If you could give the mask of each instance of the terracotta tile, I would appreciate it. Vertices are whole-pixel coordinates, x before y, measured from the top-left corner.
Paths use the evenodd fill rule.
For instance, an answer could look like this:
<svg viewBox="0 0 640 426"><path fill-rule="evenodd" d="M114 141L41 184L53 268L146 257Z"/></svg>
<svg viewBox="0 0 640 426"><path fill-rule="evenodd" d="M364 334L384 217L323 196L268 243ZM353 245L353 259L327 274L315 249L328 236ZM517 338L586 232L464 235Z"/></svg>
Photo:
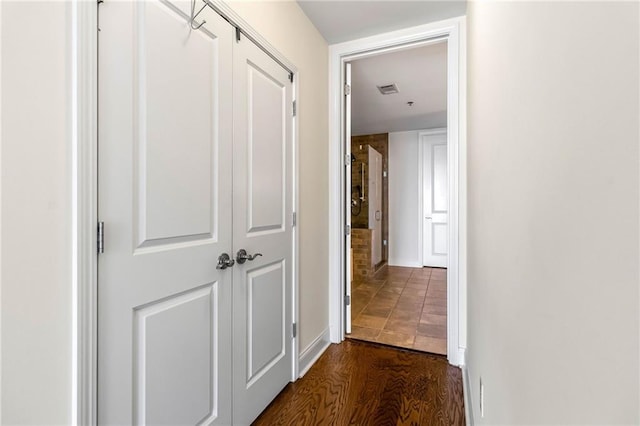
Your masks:
<svg viewBox="0 0 640 426"><path fill-rule="evenodd" d="M397 302L397 297L393 299L385 298L374 297L370 302L368 306L368 307L379 308L386 308L384 309L390 308L390 309L394 308Z"/></svg>
<svg viewBox="0 0 640 426"><path fill-rule="evenodd" d="M415 339L415 335L410 335L388 331L382 331L379 335L376 340L378 342L396 346L411 348L413 344Z"/></svg>
<svg viewBox="0 0 640 426"><path fill-rule="evenodd" d="M426 289L429 287L429 283L426 281L417 282L413 281L408 281L406 285L406 288L418 289L423 290L421 289Z"/></svg>
<svg viewBox="0 0 640 426"><path fill-rule="evenodd" d="M392 306L386 307L381 307L383 306L369 304L362 312L362 315L385 318L386 319L390 314L393 308Z"/></svg>
<svg viewBox="0 0 640 426"><path fill-rule="evenodd" d="M407 321L395 319L393 320L389 319L385 325L384 330L391 331L408 335L416 335L416 331L418 323L417 321Z"/></svg>
<svg viewBox="0 0 640 426"><path fill-rule="evenodd" d="M410 298L414 298L416 300L423 300L426 294L426 289L405 288L403 292L401 297L404 299Z"/></svg>
<svg viewBox="0 0 640 426"><path fill-rule="evenodd" d="M368 282L361 284L358 288L358 290L366 290L374 292L374 293L378 291L383 284L373 284Z"/></svg>
<svg viewBox="0 0 640 426"><path fill-rule="evenodd" d="M421 308L416 308L414 309L406 309L402 310L398 309L394 309L389 316L389 320L398 320L414 322L418 322L421 317Z"/></svg>
<svg viewBox="0 0 640 426"><path fill-rule="evenodd" d="M411 310L421 309L424 302L422 299L410 298L403 299L402 296L398 300L398 302L395 307L395 309L408 311Z"/></svg>
<svg viewBox="0 0 640 426"><path fill-rule="evenodd" d="M391 286L388 284L387 284L382 287L381 287L380 291L383 291L395 293L395 294L400 295L402 292L404 288L403 286L401 287L395 286Z"/></svg>
<svg viewBox="0 0 640 426"><path fill-rule="evenodd" d="M420 319L421 324L422 323L431 324L442 325L446 325L447 323L447 319L446 315L439 315L427 314L423 313Z"/></svg>
<svg viewBox="0 0 640 426"><path fill-rule="evenodd" d="M447 277L446 273L442 273L437 271L438 270L434 270L431 274L431 279L434 280L441 280L446 281Z"/></svg>
<svg viewBox="0 0 640 426"><path fill-rule="evenodd" d="M440 339L428 337L420 336L416 336L414 341L413 348L419 350L439 354L446 355L447 348L447 344L446 339Z"/></svg>
<svg viewBox="0 0 640 426"><path fill-rule="evenodd" d="M388 271L391 272L396 272L411 273L413 268L408 267L394 266L389 265L388 267Z"/></svg>
<svg viewBox="0 0 640 426"><path fill-rule="evenodd" d="M363 289L362 287L358 287L356 290L352 289L352 297L355 298L360 298L367 301L371 299L377 292L377 290Z"/></svg>
<svg viewBox="0 0 640 426"><path fill-rule="evenodd" d="M365 339L367 340L372 339L376 339L380 332L380 329L374 329L363 327L356 326L352 326L352 332L348 335L349 337Z"/></svg>
<svg viewBox="0 0 640 426"><path fill-rule="evenodd" d="M412 276L406 281L411 282L429 282L430 277L426 275L424 276Z"/></svg>
<svg viewBox="0 0 640 426"><path fill-rule="evenodd" d="M425 299L425 305L432 305L444 307L446 308L447 304L447 299L445 298L438 298L427 296Z"/></svg>
<svg viewBox="0 0 640 426"><path fill-rule="evenodd" d="M396 302L399 297L401 293L397 291L389 290L394 288L388 288L383 286L376 295L374 300L389 300L395 302Z"/></svg>
<svg viewBox="0 0 640 426"><path fill-rule="evenodd" d="M423 314L425 314L446 315L447 313L446 306L432 305L427 304L425 303L423 310Z"/></svg>
<svg viewBox="0 0 640 426"><path fill-rule="evenodd" d="M420 322L418 325L417 330L417 334L421 336L429 337L446 339L447 335L447 330L446 325L429 324Z"/></svg>
<svg viewBox="0 0 640 426"><path fill-rule="evenodd" d="M427 297L440 298L445 299L447 298L447 294L446 290L442 291L442 290L433 289L430 285L427 291Z"/></svg>
<svg viewBox="0 0 640 426"><path fill-rule="evenodd" d="M447 288L446 282L440 281L435 281L437 282L431 281L429 283L428 289L431 290L431 289L435 290L442 291L446 292Z"/></svg>
<svg viewBox="0 0 640 426"><path fill-rule="evenodd" d="M408 274L393 272L389 272L388 276L387 274L387 279L391 281L404 281L408 280L411 275L410 273Z"/></svg>
<svg viewBox="0 0 640 426"><path fill-rule="evenodd" d="M352 302L351 310L352 315L352 319L353 318L357 317L364 309L368 303L359 302L355 298Z"/></svg>
<svg viewBox="0 0 640 426"><path fill-rule="evenodd" d="M353 322L354 326L364 327L378 329L382 329L388 319L385 317L369 316L371 315L360 314Z"/></svg>

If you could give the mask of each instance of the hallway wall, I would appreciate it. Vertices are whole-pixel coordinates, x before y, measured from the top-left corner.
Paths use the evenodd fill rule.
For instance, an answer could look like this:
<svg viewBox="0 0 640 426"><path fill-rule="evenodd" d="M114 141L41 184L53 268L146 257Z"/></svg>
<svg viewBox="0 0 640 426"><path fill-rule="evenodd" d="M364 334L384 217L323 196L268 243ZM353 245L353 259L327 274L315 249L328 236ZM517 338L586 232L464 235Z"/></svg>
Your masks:
<svg viewBox="0 0 640 426"><path fill-rule="evenodd" d="M510 425L535 424L639 424L639 175L639 62L639 6L637 2L468 2L468 306L468 365L475 424ZM485 418L479 412L479 377L484 383Z"/></svg>
<svg viewBox="0 0 640 426"><path fill-rule="evenodd" d="M0 143L1 159L0 195L1 215L0 292L1 339L0 424L10 425L29 424L71 424L72 349L71 156L70 70L71 61L70 24L70 4L63 2L0 2L0 49L1 63L0 98L1 124Z"/></svg>
<svg viewBox="0 0 640 426"><path fill-rule="evenodd" d="M420 192L422 188L419 179L420 164L419 160L418 135L419 131L389 132L389 257L388 264L394 266L417 267L422 266L419 230L421 225L422 209L420 202Z"/></svg>

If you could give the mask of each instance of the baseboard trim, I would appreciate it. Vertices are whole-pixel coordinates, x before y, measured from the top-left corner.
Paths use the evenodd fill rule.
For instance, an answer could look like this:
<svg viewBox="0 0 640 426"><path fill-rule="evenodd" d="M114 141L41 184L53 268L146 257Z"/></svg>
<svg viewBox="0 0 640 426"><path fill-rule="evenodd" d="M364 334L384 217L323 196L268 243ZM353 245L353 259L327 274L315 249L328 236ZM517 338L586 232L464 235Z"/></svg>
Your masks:
<svg viewBox="0 0 640 426"><path fill-rule="evenodd" d="M466 364L466 349L461 347L459 347L458 352L458 366L462 367L462 366Z"/></svg>
<svg viewBox="0 0 640 426"><path fill-rule="evenodd" d="M462 365L461 368L462 372L463 390L463 397L465 414L466 424L468 426L474 426L473 411L471 403L471 389L468 369L466 365Z"/></svg>
<svg viewBox="0 0 640 426"><path fill-rule="evenodd" d="M299 378L303 377L306 373L331 344L330 333L330 329L326 328L319 336L300 353L299 360Z"/></svg>
<svg viewBox="0 0 640 426"><path fill-rule="evenodd" d="M421 262L415 261L406 261L394 259L389 259L387 263L390 266L406 267L410 267L419 268L423 266Z"/></svg>

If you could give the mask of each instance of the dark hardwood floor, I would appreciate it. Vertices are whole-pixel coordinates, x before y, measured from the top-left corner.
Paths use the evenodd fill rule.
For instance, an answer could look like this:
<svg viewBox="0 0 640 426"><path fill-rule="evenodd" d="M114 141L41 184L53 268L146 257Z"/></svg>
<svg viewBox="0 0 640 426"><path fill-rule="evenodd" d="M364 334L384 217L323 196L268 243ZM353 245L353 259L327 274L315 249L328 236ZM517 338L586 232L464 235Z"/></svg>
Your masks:
<svg viewBox="0 0 640 426"><path fill-rule="evenodd" d="M332 344L305 376L294 383L290 383L256 420L253 425L413 425L465 425L463 400L462 377L460 369L450 366L444 357L384 346L378 344L348 340L339 345Z"/></svg>

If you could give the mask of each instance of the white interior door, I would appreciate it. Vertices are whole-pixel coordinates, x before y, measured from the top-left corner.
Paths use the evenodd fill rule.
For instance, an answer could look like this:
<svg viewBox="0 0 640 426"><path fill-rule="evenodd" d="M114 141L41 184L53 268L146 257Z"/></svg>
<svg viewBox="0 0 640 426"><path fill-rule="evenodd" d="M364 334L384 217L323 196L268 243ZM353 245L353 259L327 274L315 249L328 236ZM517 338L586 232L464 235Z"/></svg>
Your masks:
<svg viewBox="0 0 640 426"><path fill-rule="evenodd" d="M382 258L382 155L372 147L368 145L369 174L368 178L369 194L369 228L372 229L372 267L381 262Z"/></svg>
<svg viewBox="0 0 640 426"><path fill-rule="evenodd" d="M353 165L351 163L351 69L351 63L345 63L345 84L344 99L345 122L344 126L345 156L350 160L345 162L345 166L344 170L345 176L345 186L344 190L345 198L345 206L344 215L345 225L350 231L351 227L351 216L352 184L351 174ZM344 279L345 285L345 302L345 319L345 333L350 335L352 326L352 319L351 321L352 309L351 297L352 291L352 275L353 277L352 265L351 232L345 233L345 275Z"/></svg>
<svg viewBox="0 0 640 426"><path fill-rule="evenodd" d="M423 158L423 238L423 265L433 267L447 267L448 244L447 231L448 222L447 163L447 134L437 134L435 135L422 135L421 139Z"/></svg>
<svg viewBox="0 0 640 426"><path fill-rule="evenodd" d="M207 22L201 30L191 31L188 21L190 2L141 1L137 2L106 2L100 7L99 60L99 219L105 223L104 253L99 256L98 325L98 422L103 425L146 424L200 424L231 425L231 341L232 269L216 270L217 258L223 252L231 253L231 193L232 129L231 92L233 27L207 8L201 15Z"/></svg>
<svg viewBox="0 0 640 426"><path fill-rule="evenodd" d="M234 277L233 329L234 425L249 425L291 379L292 333L292 114L292 84L289 80L289 73L244 36L234 47L234 195L234 254L243 249L256 259L236 264L233 269Z"/></svg>

